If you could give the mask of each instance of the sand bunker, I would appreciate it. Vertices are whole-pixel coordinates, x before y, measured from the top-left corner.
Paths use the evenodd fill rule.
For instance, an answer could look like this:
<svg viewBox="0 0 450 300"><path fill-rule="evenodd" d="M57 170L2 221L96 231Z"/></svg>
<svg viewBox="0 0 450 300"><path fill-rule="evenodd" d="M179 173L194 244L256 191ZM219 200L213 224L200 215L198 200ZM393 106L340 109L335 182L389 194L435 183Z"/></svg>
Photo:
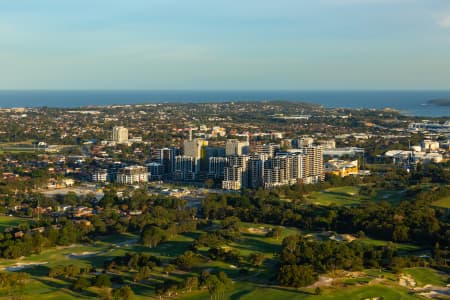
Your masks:
<svg viewBox="0 0 450 300"><path fill-rule="evenodd" d="M357 238L349 234L337 234L329 237L330 240L339 241L351 242L357 239Z"/></svg>
<svg viewBox="0 0 450 300"><path fill-rule="evenodd" d="M414 288L414 291L419 293L419 295L420 295L427 298L445 298L445 299L449 298L450 294L450 285L448 285L444 287L436 286L428 284L422 287L418 287Z"/></svg>
<svg viewBox="0 0 450 300"><path fill-rule="evenodd" d="M247 229L248 232L252 234L265 235L270 231L267 228L263 227L255 228L251 227Z"/></svg>
<svg viewBox="0 0 450 300"><path fill-rule="evenodd" d="M70 258L80 258L93 256L101 252L98 251L94 252L90 252L86 251L85 252L77 253L72 253L67 256Z"/></svg>
<svg viewBox="0 0 450 300"><path fill-rule="evenodd" d="M83 246L79 244L70 244L72 245L62 246L57 246L56 249L58 250L67 249L77 247Z"/></svg>
<svg viewBox="0 0 450 300"><path fill-rule="evenodd" d="M416 287L417 283L416 282L410 275L402 274L401 274L399 278L399 285L410 288L412 288Z"/></svg>
<svg viewBox="0 0 450 300"><path fill-rule="evenodd" d="M319 276L318 282L317 280L314 284L313 284L307 287L309 288L326 287L328 287L332 285L334 280L333 278L324 276Z"/></svg>

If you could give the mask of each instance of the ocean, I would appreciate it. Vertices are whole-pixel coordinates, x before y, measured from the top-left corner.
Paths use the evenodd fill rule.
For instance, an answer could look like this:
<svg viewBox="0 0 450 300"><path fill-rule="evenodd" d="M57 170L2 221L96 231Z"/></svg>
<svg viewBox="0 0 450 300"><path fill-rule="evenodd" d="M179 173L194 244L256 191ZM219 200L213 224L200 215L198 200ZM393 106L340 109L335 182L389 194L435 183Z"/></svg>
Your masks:
<svg viewBox="0 0 450 300"><path fill-rule="evenodd" d="M430 99L450 99L450 91L342 91L207 91L159 91L155 90L147 91L76 91L62 90L16 91L1 90L0 95L0 107L4 108L19 107L40 107L44 106L51 107L72 108L96 105L127 104L160 103L168 102L177 103L185 103L239 101L264 101L275 100L298 101L320 104L326 107L367 108L394 108L408 115L428 117L450 117L450 106L439 106L427 104Z"/></svg>

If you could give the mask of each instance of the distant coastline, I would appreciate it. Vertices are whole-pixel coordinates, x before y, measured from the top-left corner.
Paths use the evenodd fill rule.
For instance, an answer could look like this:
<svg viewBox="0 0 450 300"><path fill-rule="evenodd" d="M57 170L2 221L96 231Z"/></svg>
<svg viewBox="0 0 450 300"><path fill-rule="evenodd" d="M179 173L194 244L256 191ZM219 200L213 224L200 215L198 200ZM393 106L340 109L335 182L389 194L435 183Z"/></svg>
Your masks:
<svg viewBox="0 0 450 300"><path fill-rule="evenodd" d="M23 107L41 107L72 108L92 106L145 104L158 103L199 103L255 101L288 101L318 104L328 108L352 108L383 109L389 107L409 116L434 117L450 117L450 106L438 105L428 103L429 99L450 99L450 90L426 90L422 91L382 90L368 91L362 90L315 90L200 90L103 90L99 91L89 90L0 90L0 108Z"/></svg>
<svg viewBox="0 0 450 300"><path fill-rule="evenodd" d="M450 106L450 98L446 99L433 99L428 101L427 103L432 105L441 106Z"/></svg>

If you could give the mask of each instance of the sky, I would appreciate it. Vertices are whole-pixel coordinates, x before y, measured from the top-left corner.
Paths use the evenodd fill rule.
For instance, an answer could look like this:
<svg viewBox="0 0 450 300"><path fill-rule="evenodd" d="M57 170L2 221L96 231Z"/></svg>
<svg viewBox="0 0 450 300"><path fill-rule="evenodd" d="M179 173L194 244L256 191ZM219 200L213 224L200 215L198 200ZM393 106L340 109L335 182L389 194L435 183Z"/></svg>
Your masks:
<svg viewBox="0 0 450 300"><path fill-rule="evenodd" d="M0 0L0 89L97 89L182 90L187 89L254 90L415 89L450 89L450 0L227 0L22 0L18 1Z"/></svg>

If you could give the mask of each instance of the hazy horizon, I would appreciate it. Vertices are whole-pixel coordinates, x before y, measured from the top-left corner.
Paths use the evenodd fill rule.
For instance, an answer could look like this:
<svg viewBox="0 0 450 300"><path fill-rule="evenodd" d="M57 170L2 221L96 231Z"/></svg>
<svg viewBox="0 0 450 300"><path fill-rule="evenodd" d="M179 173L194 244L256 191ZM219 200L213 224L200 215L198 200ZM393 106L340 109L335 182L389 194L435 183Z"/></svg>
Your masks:
<svg viewBox="0 0 450 300"><path fill-rule="evenodd" d="M33 90L24 91L18 90L0 91L0 107L40 107L44 106L53 107L73 107L134 104L157 103L200 103L282 101L315 103L330 107L367 108L383 108L388 107L397 109L408 114L428 116L450 116L450 107L446 106L430 105L428 101L434 99L450 99L450 91L446 90L411 90L407 91L395 90L350 90L235 90Z"/></svg>

